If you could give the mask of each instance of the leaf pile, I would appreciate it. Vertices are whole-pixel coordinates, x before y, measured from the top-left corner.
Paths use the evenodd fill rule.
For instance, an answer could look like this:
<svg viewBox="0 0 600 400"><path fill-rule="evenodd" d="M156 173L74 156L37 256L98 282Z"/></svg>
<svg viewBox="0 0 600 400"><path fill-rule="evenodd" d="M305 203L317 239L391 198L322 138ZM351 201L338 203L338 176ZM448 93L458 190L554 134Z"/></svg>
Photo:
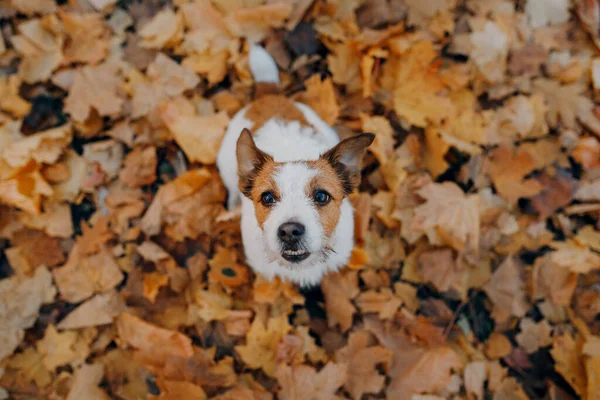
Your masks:
<svg viewBox="0 0 600 400"><path fill-rule="evenodd" d="M94 0L6 0L1 3L0 72L0 399L246 399L251 400L402 399L600 399L600 52L600 3L595 0L165 0L138 1ZM356 210L356 245L347 269L325 277L320 287L302 291L286 282L264 280L246 267L239 229L240 211L225 211L227 194L214 164L228 121L258 93L248 66L248 44L260 41L277 61L285 94L312 107L345 138L364 130L378 135L365 158L361 189L350 196Z"/></svg>

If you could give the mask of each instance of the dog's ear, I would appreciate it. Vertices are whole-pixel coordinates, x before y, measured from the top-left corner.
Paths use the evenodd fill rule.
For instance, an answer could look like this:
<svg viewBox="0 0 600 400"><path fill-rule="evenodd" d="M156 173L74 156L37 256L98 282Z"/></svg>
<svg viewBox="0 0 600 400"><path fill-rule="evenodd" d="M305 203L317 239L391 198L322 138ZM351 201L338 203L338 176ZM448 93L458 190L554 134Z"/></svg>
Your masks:
<svg viewBox="0 0 600 400"><path fill-rule="evenodd" d="M360 183L360 178L362 158L366 149L375 140L375 135L370 133L365 133L343 140L330 150L320 157L329 162L336 171L343 184L345 194L350 194Z"/></svg>
<svg viewBox="0 0 600 400"><path fill-rule="evenodd" d="M249 130L245 128L241 133L237 141L236 152L238 167L239 185L241 192L248 196L252 188L253 180L256 175L263 165L268 161L273 161L269 155L263 152L257 147Z"/></svg>

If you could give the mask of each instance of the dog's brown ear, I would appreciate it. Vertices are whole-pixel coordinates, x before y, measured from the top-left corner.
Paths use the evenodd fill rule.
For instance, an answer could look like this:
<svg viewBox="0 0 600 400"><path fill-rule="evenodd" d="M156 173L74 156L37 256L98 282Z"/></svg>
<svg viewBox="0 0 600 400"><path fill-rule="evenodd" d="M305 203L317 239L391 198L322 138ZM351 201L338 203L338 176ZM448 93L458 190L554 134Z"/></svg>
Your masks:
<svg viewBox="0 0 600 400"><path fill-rule="evenodd" d="M330 163L336 171L343 184L344 190L346 194L350 194L360 183L360 178L362 158L367 147L374 141L376 135L369 133L365 133L343 140L321 157Z"/></svg>
<svg viewBox="0 0 600 400"><path fill-rule="evenodd" d="M237 141L236 154L238 166L239 188L244 195L248 196L252 188L254 178L258 172L267 161L273 161L269 155L263 152L257 147L249 130L245 128L241 133Z"/></svg>

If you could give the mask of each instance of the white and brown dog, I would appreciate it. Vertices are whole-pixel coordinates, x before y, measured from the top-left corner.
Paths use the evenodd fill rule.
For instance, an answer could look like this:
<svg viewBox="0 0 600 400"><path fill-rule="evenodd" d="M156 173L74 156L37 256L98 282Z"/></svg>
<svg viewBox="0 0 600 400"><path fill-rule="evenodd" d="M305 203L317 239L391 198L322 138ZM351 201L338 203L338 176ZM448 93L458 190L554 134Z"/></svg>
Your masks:
<svg viewBox="0 0 600 400"><path fill-rule="evenodd" d="M361 161L364 151L374 140L374 134L363 134L341 141L334 129L322 120L310 107L293 101L284 96L271 94L259 97L238 112L230 122L219 151L217 162L221 177L228 190L228 209L233 210L241 202L241 230L247 262L255 271L270 279L276 276L304 286L318 284L325 273L337 270L348 262L353 246L353 209L347 197L360 183ZM249 65L256 83L279 84L279 73L273 58L261 46L252 45L249 57Z"/></svg>

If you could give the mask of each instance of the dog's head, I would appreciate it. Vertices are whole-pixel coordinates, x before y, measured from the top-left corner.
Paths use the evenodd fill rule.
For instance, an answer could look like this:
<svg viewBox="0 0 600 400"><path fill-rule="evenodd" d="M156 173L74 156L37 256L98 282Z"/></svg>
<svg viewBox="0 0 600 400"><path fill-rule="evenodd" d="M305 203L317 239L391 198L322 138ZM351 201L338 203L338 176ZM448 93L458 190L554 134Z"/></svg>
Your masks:
<svg viewBox="0 0 600 400"><path fill-rule="evenodd" d="M374 140L374 134L363 134L344 140L323 155L317 160L280 163L274 161L272 157L258 149L249 130L244 130L237 141L237 153L239 184L241 192L253 202L256 219L262 231L263 239L269 258L291 268L297 268L320 261L325 261L329 254L336 251L329 244L340 217L342 202L360 183L361 162L364 151Z"/></svg>

